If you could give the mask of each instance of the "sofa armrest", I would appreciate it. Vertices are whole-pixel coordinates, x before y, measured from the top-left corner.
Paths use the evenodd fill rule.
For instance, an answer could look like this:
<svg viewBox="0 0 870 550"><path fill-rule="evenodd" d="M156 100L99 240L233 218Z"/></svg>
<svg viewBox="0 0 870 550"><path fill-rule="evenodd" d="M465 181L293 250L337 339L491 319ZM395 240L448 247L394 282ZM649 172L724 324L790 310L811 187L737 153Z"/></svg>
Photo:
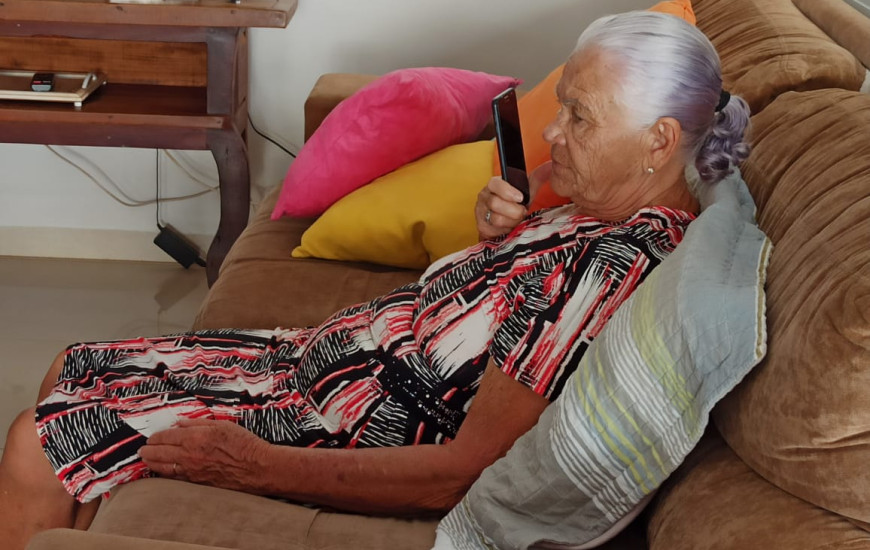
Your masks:
<svg viewBox="0 0 870 550"><path fill-rule="evenodd" d="M836 42L849 51L859 59L865 67L870 68L870 18L865 15L845 2L833 0L794 0L794 4L812 21Z"/></svg>
<svg viewBox="0 0 870 550"><path fill-rule="evenodd" d="M320 125L325 117L343 100L367 84L379 77L375 75L368 75L345 73L328 73L321 76L316 82L305 103L304 110L305 127L304 138L306 142Z"/></svg>

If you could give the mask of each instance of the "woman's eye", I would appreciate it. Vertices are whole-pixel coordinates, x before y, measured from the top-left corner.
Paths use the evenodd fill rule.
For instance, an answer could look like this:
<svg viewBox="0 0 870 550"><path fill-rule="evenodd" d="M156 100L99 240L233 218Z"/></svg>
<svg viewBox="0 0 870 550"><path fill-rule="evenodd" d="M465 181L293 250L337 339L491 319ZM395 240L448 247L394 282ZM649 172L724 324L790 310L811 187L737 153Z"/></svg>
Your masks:
<svg viewBox="0 0 870 550"><path fill-rule="evenodd" d="M558 114L559 117L567 115L572 123L576 123L585 122L585 120L581 114L575 109L570 106L562 104L560 107Z"/></svg>

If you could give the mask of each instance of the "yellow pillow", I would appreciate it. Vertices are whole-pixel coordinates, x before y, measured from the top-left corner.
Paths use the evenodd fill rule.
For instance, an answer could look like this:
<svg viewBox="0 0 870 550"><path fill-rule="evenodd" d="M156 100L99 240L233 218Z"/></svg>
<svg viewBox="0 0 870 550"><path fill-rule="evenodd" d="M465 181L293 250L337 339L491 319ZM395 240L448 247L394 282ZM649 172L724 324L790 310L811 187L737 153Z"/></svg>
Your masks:
<svg viewBox="0 0 870 550"><path fill-rule="evenodd" d="M345 196L326 210L302 236L301 245L293 250L292 256L298 258L314 257L339 260L364 261L399 267L422 269L439 258L477 243L477 230L473 211L477 195L491 177L494 141L481 141L450 146L406 165Z"/></svg>

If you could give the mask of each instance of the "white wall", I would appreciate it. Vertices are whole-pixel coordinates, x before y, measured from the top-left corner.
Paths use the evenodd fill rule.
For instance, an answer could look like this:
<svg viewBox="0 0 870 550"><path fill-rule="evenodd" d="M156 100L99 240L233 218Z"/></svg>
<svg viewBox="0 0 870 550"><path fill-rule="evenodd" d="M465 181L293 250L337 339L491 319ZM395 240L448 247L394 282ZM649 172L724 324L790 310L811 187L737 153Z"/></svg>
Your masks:
<svg viewBox="0 0 870 550"><path fill-rule="evenodd" d="M870 0L846 0L848 3L869 17L870 17Z"/></svg>
<svg viewBox="0 0 870 550"><path fill-rule="evenodd" d="M257 127L294 150L302 143L304 100L319 75L329 72L354 72L380 74L397 68L416 66L450 66L520 77L532 85L565 59L581 29L598 15L651 6L653 0L413 0L299 0L298 10L286 29L252 29L250 36L251 63L250 112ZM132 208L115 203L86 177L41 146L0 144L0 255L19 255L171 260L150 243L156 231L154 205ZM132 197L143 201L155 197L156 151L136 149L74 148L94 162ZM202 197L161 205L161 217L206 247L218 224L218 200L216 192ZM249 139L254 202L269 188L279 183L292 159L251 131ZM161 196L178 196L202 190L163 155L161 166ZM206 173L216 185L216 169L208 152L184 152L179 155L197 170Z"/></svg>

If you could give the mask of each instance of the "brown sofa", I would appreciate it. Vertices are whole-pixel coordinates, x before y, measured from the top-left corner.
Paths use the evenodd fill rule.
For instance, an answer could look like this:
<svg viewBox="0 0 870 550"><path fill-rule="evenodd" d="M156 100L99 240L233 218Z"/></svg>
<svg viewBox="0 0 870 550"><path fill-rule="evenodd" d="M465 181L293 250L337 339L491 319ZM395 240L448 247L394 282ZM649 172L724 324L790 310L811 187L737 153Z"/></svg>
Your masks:
<svg viewBox="0 0 870 550"><path fill-rule="evenodd" d="M763 364L717 407L709 432L640 518L605 547L613 549L870 549L870 95L857 93L867 72L854 55L866 56L867 50L849 53L818 28L789 0L694 0L698 24L720 50L727 89L744 96L753 107L754 151L742 169L758 205L758 222L776 244L768 272L769 353ZM121 487L102 506L89 531L51 530L36 536L30 549L103 548L186 550L210 548L281 549L430 548L438 519L410 520L366 517L309 508L236 492L150 478ZM298 326L315 324L340 307L373 297L417 277L419 273L371 265L291 258L289 253L311 220L268 220L276 196L274 192L232 249L196 320L196 328ZM870 45L870 21L832 0L795 0L809 17L830 29L847 29L846 36L832 36L843 44ZM306 134L310 134L334 105L370 78L356 75L327 75L318 82L306 105ZM836 22L844 12L848 26Z"/></svg>

